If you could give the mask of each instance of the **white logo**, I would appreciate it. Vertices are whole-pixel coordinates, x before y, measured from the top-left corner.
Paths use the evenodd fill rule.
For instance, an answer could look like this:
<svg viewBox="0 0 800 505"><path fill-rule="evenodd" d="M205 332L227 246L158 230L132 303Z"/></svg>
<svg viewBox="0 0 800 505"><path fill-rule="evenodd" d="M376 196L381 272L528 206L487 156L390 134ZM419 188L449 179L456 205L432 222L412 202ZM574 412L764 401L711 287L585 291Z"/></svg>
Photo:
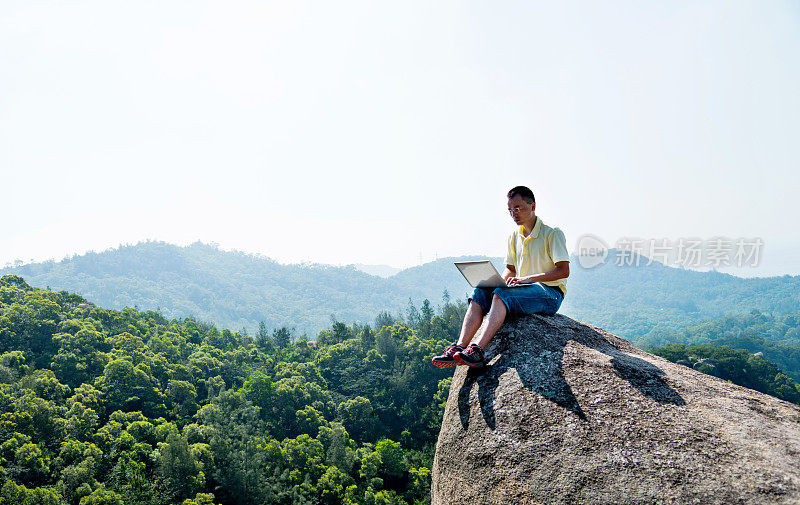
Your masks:
<svg viewBox="0 0 800 505"><path fill-rule="evenodd" d="M578 261L581 267L589 269L605 263L608 255L608 245L598 236L590 234L585 234L578 239L577 246L577 251Z"/></svg>

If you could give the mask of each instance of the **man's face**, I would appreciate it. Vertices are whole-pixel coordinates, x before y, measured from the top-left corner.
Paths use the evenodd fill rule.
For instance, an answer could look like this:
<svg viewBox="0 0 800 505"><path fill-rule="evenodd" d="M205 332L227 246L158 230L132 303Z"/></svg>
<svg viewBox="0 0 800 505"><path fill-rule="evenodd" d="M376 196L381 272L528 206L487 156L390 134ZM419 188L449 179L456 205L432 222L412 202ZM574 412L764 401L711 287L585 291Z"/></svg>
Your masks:
<svg viewBox="0 0 800 505"><path fill-rule="evenodd" d="M534 215L535 205L533 202L529 203L524 200L520 195L516 195L508 200L508 209L510 215L516 224L520 225L532 219Z"/></svg>

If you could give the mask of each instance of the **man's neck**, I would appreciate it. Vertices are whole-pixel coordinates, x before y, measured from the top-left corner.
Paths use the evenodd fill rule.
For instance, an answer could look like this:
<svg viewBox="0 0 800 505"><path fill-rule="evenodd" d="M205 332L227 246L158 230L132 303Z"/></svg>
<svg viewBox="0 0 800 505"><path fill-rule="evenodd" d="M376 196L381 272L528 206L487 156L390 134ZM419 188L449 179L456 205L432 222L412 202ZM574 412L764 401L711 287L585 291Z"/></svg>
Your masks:
<svg viewBox="0 0 800 505"><path fill-rule="evenodd" d="M535 225L538 218L538 217L534 215L532 220L530 222L526 223L522 223L523 229L523 236L527 237L532 231Z"/></svg>

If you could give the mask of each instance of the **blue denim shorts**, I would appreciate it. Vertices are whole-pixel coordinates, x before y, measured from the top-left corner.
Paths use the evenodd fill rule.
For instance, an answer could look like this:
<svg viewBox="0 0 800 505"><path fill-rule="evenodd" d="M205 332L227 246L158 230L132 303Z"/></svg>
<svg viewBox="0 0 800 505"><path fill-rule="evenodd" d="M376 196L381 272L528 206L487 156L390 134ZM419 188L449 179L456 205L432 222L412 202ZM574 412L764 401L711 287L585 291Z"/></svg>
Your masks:
<svg viewBox="0 0 800 505"><path fill-rule="evenodd" d="M493 299L493 294L497 294L500 299L505 303L509 313L516 316L534 314L545 314L552 315L556 313L560 307L564 297L560 289L538 282L519 287L476 288L470 300L475 301L482 309L484 314L488 313Z"/></svg>

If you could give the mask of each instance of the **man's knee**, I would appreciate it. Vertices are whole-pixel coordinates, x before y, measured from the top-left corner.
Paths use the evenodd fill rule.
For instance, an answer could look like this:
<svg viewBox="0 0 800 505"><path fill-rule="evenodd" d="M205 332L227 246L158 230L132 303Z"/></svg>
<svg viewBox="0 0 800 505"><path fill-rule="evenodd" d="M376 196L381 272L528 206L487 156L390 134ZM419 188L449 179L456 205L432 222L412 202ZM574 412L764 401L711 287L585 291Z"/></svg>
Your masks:
<svg viewBox="0 0 800 505"><path fill-rule="evenodd" d="M479 303L473 299L469 299L469 309L473 311L476 311L479 315L484 316L484 312L483 308L480 303Z"/></svg>
<svg viewBox="0 0 800 505"><path fill-rule="evenodd" d="M483 288L476 288L474 292L472 297L470 297L470 304L474 303L477 306L475 310L479 309L481 314L485 314L490 311L491 305L491 291L487 289Z"/></svg>
<svg viewBox="0 0 800 505"><path fill-rule="evenodd" d="M502 307L502 311L503 310L507 311L508 309L506 303L495 293L494 295L493 293L492 304L492 308L493 308L497 307L498 309Z"/></svg>

